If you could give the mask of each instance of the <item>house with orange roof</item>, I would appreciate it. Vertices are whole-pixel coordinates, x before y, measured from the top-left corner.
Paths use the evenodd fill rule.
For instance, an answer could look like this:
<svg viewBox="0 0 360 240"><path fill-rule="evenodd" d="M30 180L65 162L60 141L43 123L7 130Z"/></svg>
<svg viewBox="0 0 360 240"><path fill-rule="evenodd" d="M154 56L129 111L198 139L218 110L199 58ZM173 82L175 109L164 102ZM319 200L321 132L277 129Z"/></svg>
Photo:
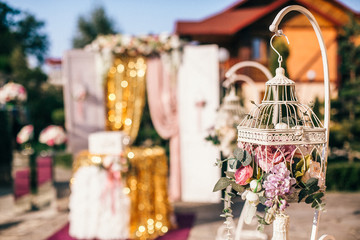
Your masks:
<svg viewBox="0 0 360 240"><path fill-rule="evenodd" d="M339 60L338 49L338 37L344 25L348 24L351 14L360 20L360 14L347 7L338 1L332 0L241 0L224 10L200 21L177 21L175 31L180 37L203 44L215 44L228 50L230 54L230 58L225 65L226 69L239 61L251 60L259 62L265 66L269 66L269 56L271 49L269 43L272 34L268 28L279 11L284 7L290 5L300 5L310 10L317 20L322 32L327 50L331 88L331 95L336 96L336 86L341 81L338 71ZM319 45L314 31L310 23L305 16L296 12L288 14L282 21L281 28L290 41L289 48L290 55L287 60L288 76L297 83L297 91L299 99L305 101L313 100L316 96L323 99L323 73L322 62ZM264 91L266 78L256 69L243 69L241 73L250 76L256 83L260 92ZM253 93L248 86L243 86L244 99L251 99Z"/></svg>

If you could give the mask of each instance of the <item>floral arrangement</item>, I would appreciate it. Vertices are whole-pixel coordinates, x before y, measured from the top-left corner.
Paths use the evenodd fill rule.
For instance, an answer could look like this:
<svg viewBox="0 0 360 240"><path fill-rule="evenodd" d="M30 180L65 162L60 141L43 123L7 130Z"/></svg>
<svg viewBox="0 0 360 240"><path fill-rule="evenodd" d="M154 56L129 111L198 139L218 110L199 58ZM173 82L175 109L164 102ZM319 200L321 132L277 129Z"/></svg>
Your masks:
<svg viewBox="0 0 360 240"><path fill-rule="evenodd" d="M242 196L242 199L248 202L249 208L253 208L253 211L248 211L248 216L245 216L245 221L250 222L256 212L256 206L260 203L266 206L264 216L257 216L259 221L259 230L263 229L263 226L271 224L274 220L276 215L282 214L292 201L300 202L304 199L307 204L311 204L312 207L320 210L324 208L322 201L323 193L325 186L323 166L321 165L317 147L288 145L276 146L268 146L245 143L240 143L238 148L234 149L233 156L227 159L223 160L218 159L215 165L221 168L226 161L228 165L228 170L225 177L220 178L214 187L214 191L226 189L224 201L226 201L222 216L226 218L232 217L232 211L227 202L231 202L231 197L236 196L232 193L232 189Z"/></svg>
<svg viewBox="0 0 360 240"><path fill-rule="evenodd" d="M115 34L117 35L101 35L96 38L93 42L85 47L85 50L103 52L110 51L117 55L126 54L131 56L135 56L139 55L148 56L165 52L169 52L173 50L181 48L183 44L177 35L162 34L158 35L142 35L137 37L129 35Z"/></svg>
<svg viewBox="0 0 360 240"><path fill-rule="evenodd" d="M231 152L235 145L236 146L237 133L236 128L234 125L228 124L216 124L213 128L209 129L209 135L204 139L211 142L216 146L218 146L223 155L227 157L231 155Z"/></svg>
<svg viewBox="0 0 360 240"><path fill-rule="evenodd" d="M209 135L204 139L211 142L216 146L218 146L223 156L228 157L231 155L232 151L236 146L237 134L236 126L240 121L239 116L231 114L226 111L219 110L217 114L215 125L213 128L209 129Z"/></svg>
<svg viewBox="0 0 360 240"><path fill-rule="evenodd" d="M30 141L33 137L33 132L34 128L33 125L26 125L21 129L17 135L16 140L17 143L20 144L24 144Z"/></svg>
<svg viewBox="0 0 360 240"><path fill-rule="evenodd" d="M27 93L25 89L22 85L16 83L10 82L6 84L1 88L0 89L0 102L1 104L12 103L18 103L25 102L27 99Z"/></svg>
<svg viewBox="0 0 360 240"><path fill-rule="evenodd" d="M40 132L39 138L39 142L47 145L51 147L53 147L57 145L61 145L65 143L67 139L66 136L66 134L63 128L59 126L51 125L50 125Z"/></svg>
<svg viewBox="0 0 360 240"><path fill-rule="evenodd" d="M121 156L115 155L106 155L103 159L101 167L105 169L108 173L109 180L120 180L124 174L128 172L129 167L129 163L128 159L123 156L123 154L119 155Z"/></svg>

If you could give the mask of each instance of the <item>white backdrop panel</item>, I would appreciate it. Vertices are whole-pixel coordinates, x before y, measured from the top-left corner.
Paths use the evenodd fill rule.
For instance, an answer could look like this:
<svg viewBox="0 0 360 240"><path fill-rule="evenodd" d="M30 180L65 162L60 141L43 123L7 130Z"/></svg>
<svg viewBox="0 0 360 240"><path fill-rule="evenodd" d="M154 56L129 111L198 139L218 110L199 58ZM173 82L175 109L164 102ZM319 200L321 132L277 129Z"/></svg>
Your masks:
<svg viewBox="0 0 360 240"><path fill-rule="evenodd" d="M180 69L178 87L181 149L181 169L182 201L193 202L216 202L220 201L220 192L212 193L213 187L220 176L220 170L214 166L215 159L219 157L219 150L209 142L205 141L205 138L208 134L208 129L214 125L216 110L219 105L219 76L218 47L215 45L204 45L200 46L186 46L184 50L183 63Z"/></svg>
<svg viewBox="0 0 360 240"><path fill-rule="evenodd" d="M88 136L90 133L104 130L105 126L105 116L104 93L101 77L98 70L98 56L93 53L82 50L70 50L65 53L63 60L64 69L63 73L64 83L65 124L68 136L68 150L75 154L84 149L88 149Z"/></svg>

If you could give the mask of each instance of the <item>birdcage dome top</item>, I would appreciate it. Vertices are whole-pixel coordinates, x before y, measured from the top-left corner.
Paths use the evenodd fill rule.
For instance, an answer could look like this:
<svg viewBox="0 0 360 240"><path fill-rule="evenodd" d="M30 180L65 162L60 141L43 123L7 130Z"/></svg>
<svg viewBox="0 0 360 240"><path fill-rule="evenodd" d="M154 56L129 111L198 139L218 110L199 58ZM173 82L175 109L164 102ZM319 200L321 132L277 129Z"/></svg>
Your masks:
<svg viewBox="0 0 360 240"><path fill-rule="evenodd" d="M284 69L280 67L276 69L276 76L267 82L264 97L260 105L256 105L251 112L242 120L238 127L238 141L267 145L312 144L318 144L326 142L325 128L310 106L300 103L296 97L295 86L295 82L286 77Z"/></svg>
<svg viewBox="0 0 360 240"><path fill-rule="evenodd" d="M280 67L276 69L276 73L275 77L274 77L266 82L266 85L295 85L295 83L294 81L290 79L285 76L285 70L281 67Z"/></svg>
<svg viewBox="0 0 360 240"><path fill-rule="evenodd" d="M246 113L244 107L242 106L240 97L236 95L234 86L233 88L232 86L228 94L224 97L223 102L220 107L218 113L218 121L223 121L225 118L229 125L231 125L235 123L238 124L245 115Z"/></svg>

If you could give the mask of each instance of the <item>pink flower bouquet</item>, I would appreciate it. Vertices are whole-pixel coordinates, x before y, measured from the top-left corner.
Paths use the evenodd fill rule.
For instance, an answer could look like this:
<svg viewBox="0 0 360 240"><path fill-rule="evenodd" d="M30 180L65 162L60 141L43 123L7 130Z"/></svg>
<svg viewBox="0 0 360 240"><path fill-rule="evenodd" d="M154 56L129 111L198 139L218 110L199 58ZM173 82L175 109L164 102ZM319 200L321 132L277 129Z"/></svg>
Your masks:
<svg viewBox="0 0 360 240"><path fill-rule="evenodd" d="M25 102L27 99L27 93L25 89L22 85L16 83L10 82L6 84L1 88L0 89L0 102L1 104L5 104L11 102Z"/></svg>
<svg viewBox="0 0 360 240"><path fill-rule="evenodd" d="M216 166L222 167L223 162L227 161L228 165L226 176L219 179L214 188L215 191L226 189L225 198L225 202L229 202L231 197L231 191L234 190L241 194L242 198L249 203L244 205L254 209L260 203L267 206L264 217L259 217L260 229L264 225L271 224L274 220L276 215L284 212L291 202L304 200L314 208L319 209L323 209L321 187L324 186L324 177L323 168L319 161L319 150L306 145L261 145L245 143L240 142L230 158L223 160L217 160ZM253 216L249 213L256 213L256 210L244 210L250 214L245 216L246 221L250 222ZM225 207L223 217L231 217L231 209Z"/></svg>
<svg viewBox="0 0 360 240"><path fill-rule="evenodd" d="M59 126L51 125L42 130L39 136L39 142L47 145L51 147L58 145L61 145L65 143L67 139L66 136L66 134L63 128Z"/></svg>

